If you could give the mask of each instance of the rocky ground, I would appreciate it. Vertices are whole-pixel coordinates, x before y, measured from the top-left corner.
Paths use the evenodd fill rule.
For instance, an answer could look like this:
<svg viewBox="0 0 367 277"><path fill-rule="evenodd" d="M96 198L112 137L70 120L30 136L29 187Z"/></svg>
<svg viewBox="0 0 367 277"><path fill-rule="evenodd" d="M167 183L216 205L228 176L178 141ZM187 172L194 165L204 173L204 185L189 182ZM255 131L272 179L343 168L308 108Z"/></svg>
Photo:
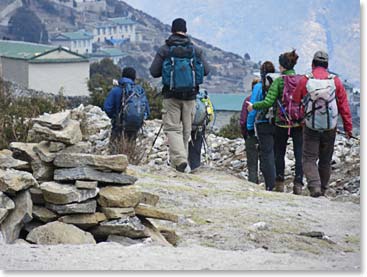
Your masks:
<svg viewBox="0 0 367 277"><path fill-rule="evenodd" d="M261 186L252 184L221 171L205 168L195 174L180 174L165 166L156 169L149 167L129 167L128 172L138 177L136 185L161 197L159 207L180 215L179 223L167 223L157 221L153 223L175 229L179 237L178 247L164 247L147 242L127 247L114 243L102 243L95 245L72 246L68 245L49 246L33 245L2 245L0 252L0 268L7 270L21 269L28 270L75 270L79 269L104 270L174 269L197 270L213 269L228 270L269 270L273 269L294 270L298 269L317 270L335 270L356 271L361 269L360 242L360 205L352 202L337 202L324 197L317 199L285 193L265 192Z"/></svg>

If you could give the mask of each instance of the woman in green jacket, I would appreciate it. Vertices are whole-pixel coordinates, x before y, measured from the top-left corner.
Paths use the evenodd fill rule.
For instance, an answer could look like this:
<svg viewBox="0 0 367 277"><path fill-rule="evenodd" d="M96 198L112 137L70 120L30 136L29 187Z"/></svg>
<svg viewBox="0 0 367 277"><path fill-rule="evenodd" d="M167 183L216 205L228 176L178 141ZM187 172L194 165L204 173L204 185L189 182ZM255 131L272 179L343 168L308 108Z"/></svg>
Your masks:
<svg viewBox="0 0 367 277"><path fill-rule="evenodd" d="M276 178L275 191L284 192L284 183L285 157L288 138L292 136L293 144L293 149L296 162L295 174L293 190L294 194L301 194L303 185L302 152L302 127L301 123L302 117L302 111L300 103L297 108L298 112L297 116L294 116L294 112L295 106L291 108L284 104L285 99L289 99L282 94L286 94L289 95L294 93L295 86L301 76L296 74L294 68L298 59L295 49L294 51L284 53L279 56L279 69L282 75L282 76L274 80L264 100L253 104L249 103L248 108L249 111L267 109L273 106L276 110L275 125L275 154ZM285 79L287 83L286 90L285 89ZM290 118L292 114L294 118Z"/></svg>

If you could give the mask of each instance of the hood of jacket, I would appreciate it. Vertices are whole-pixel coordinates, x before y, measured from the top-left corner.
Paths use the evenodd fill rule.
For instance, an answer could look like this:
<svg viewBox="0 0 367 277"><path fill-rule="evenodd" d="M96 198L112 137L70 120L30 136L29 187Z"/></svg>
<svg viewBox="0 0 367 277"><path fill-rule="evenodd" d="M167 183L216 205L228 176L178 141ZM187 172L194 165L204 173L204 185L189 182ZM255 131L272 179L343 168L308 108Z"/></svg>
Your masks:
<svg viewBox="0 0 367 277"><path fill-rule="evenodd" d="M126 84L126 83L129 84L135 84L134 81L129 78L123 77L119 79L118 83L121 85Z"/></svg>
<svg viewBox="0 0 367 277"><path fill-rule="evenodd" d="M191 41L189 37L184 35L178 34L172 34L166 41L166 43L168 46L183 45L191 44Z"/></svg>

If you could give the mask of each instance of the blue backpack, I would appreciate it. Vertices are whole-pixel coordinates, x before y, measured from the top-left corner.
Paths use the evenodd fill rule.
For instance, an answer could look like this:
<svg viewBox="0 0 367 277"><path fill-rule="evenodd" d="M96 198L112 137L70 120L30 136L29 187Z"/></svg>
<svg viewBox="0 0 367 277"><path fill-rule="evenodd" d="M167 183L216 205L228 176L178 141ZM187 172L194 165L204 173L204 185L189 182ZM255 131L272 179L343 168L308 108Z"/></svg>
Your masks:
<svg viewBox="0 0 367 277"><path fill-rule="evenodd" d="M146 106L146 96L144 90L139 86L131 84L126 84L120 88L122 88L121 107L120 111L118 115L118 121L123 131L138 132L142 126L147 107Z"/></svg>
<svg viewBox="0 0 367 277"><path fill-rule="evenodd" d="M181 46L170 46L170 56L164 60L162 70L162 81L163 85L169 87L171 91L176 92L191 92L195 91L197 86L203 83L204 71L204 67L202 62L196 55L194 46L192 44Z"/></svg>

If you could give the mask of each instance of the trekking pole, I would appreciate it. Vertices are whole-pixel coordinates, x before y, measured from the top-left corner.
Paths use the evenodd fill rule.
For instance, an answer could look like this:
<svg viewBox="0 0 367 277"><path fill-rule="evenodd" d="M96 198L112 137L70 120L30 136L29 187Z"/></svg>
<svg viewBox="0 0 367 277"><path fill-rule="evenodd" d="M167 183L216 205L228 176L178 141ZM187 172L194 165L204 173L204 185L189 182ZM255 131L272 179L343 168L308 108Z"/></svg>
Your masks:
<svg viewBox="0 0 367 277"><path fill-rule="evenodd" d="M153 149L157 139L158 139L160 133L163 127L163 124L161 124L160 128L154 140L150 150L147 155L148 157L151 153L152 149Z"/></svg>
<svg viewBox="0 0 367 277"><path fill-rule="evenodd" d="M281 111L283 114L285 118L289 123L291 122L288 116L286 111L282 105L279 99L277 99L277 101L278 105L281 110Z"/></svg>
<svg viewBox="0 0 367 277"><path fill-rule="evenodd" d="M337 129L337 132L338 134L346 136L346 133L341 131ZM360 141L360 138L358 138L354 136L350 136L350 138L352 138L356 140Z"/></svg>

